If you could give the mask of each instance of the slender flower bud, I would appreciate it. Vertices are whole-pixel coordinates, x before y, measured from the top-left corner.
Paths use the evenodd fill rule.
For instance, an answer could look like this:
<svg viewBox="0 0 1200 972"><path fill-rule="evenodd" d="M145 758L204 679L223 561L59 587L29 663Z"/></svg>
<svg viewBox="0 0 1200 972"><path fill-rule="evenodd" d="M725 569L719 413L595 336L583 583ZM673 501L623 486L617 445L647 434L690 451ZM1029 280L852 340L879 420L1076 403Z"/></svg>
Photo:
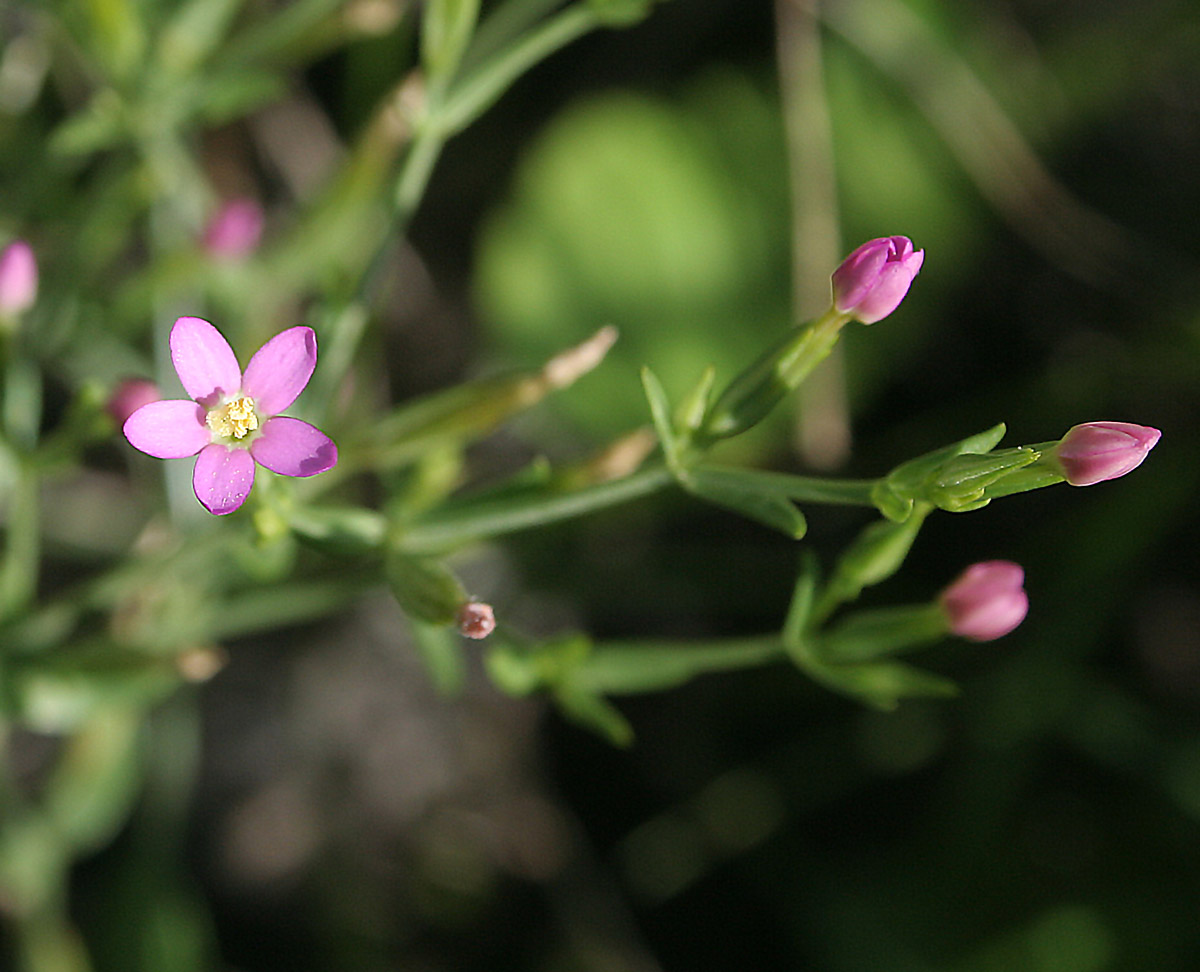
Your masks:
<svg viewBox="0 0 1200 972"><path fill-rule="evenodd" d="M129 417L142 406L163 399L158 387L152 380L141 378L126 378L120 382L106 403L106 410L121 427Z"/></svg>
<svg viewBox="0 0 1200 972"><path fill-rule="evenodd" d="M203 245L212 257L234 260L247 256L257 247L262 233L264 218L262 208L255 200L247 198L238 198L225 203L211 219L204 232Z"/></svg>
<svg viewBox="0 0 1200 972"><path fill-rule="evenodd" d="M1160 430L1129 423L1101 421L1074 426L1048 454L1069 484L1077 486L1085 486L1123 476L1140 465L1161 436Z"/></svg>
<svg viewBox="0 0 1200 972"><path fill-rule="evenodd" d="M996 560L977 563L968 568L940 594L939 601L951 633L973 641L990 641L1009 633L1022 622L1028 612L1028 598L1023 588L1024 571L1017 563Z"/></svg>
<svg viewBox="0 0 1200 972"><path fill-rule="evenodd" d="M833 305L837 312L849 315L864 324L870 324L885 318L896 309L908 291L913 280L923 263L924 250L914 251L910 240L902 235L871 240L861 245L849 255L832 275Z"/></svg>
<svg viewBox="0 0 1200 972"><path fill-rule="evenodd" d="M487 637L494 630L496 623L493 609L491 605L475 601L466 601L459 609L456 616L456 622L459 633L468 638L479 640Z"/></svg>
<svg viewBox="0 0 1200 972"><path fill-rule="evenodd" d="M36 299L38 286L38 269L35 256L30 246L21 239L9 244L0 254L0 316L15 318L29 309Z"/></svg>

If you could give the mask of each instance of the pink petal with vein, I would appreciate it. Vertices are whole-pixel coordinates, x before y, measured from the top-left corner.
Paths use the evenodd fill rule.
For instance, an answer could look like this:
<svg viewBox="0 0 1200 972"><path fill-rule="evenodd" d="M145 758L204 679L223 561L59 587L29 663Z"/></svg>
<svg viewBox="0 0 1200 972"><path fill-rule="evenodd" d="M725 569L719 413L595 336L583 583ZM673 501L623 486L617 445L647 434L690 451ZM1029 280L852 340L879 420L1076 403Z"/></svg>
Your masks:
<svg viewBox="0 0 1200 972"><path fill-rule="evenodd" d="M181 458L194 455L211 442L211 434L205 423L206 411L195 402L184 400L166 400L148 403L134 411L123 424L123 433L135 448L157 458Z"/></svg>
<svg viewBox="0 0 1200 972"><path fill-rule="evenodd" d="M252 443L250 450L255 460L267 468L282 475L297 477L312 476L332 468L337 463L337 449L333 441L314 426L294 418L280 416L269 419L264 423L261 436Z"/></svg>
<svg viewBox="0 0 1200 972"><path fill-rule="evenodd" d="M277 415L291 405L306 386L315 368L317 356L316 334L311 327L297 326L281 332L264 344L255 354L247 366L242 386L244 392L252 398L260 415Z"/></svg>
<svg viewBox="0 0 1200 972"><path fill-rule="evenodd" d="M235 395L241 388L241 373L236 357L226 340L215 327L206 321L193 317L179 317L172 329L169 341L173 365L187 393L196 401L210 408L221 398Z"/></svg>
<svg viewBox="0 0 1200 972"><path fill-rule="evenodd" d="M193 476L193 485L196 496L208 511L216 515L223 515L233 512L241 506L252 487L255 473L254 462L247 450L239 448L230 448L220 444L211 444L204 448L197 458Z"/></svg>

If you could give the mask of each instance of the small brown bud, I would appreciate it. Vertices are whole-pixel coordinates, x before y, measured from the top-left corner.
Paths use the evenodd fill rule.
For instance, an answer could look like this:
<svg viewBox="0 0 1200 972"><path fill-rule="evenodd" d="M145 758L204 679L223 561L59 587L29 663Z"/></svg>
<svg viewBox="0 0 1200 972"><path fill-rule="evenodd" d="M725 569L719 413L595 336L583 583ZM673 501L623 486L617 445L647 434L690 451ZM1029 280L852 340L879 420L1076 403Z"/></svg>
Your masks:
<svg viewBox="0 0 1200 972"><path fill-rule="evenodd" d="M494 630L496 623L493 609L491 605L475 601L468 601L461 606L457 612L456 621L459 632L465 637L478 640L486 637Z"/></svg>

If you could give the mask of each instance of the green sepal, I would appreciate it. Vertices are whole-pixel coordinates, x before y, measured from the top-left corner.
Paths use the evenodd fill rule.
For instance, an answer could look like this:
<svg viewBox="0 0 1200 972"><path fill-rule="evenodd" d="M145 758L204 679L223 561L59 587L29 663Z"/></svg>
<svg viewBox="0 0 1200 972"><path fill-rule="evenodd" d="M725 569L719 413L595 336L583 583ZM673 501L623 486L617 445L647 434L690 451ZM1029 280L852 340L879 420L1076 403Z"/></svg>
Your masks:
<svg viewBox="0 0 1200 972"><path fill-rule="evenodd" d="M793 539L801 539L807 531L807 523L802 513L787 497L779 493L766 491L750 477L741 479L736 469L697 468L687 471L679 481L689 493L714 504L726 508L771 528L778 530Z"/></svg>
<svg viewBox="0 0 1200 972"><path fill-rule="evenodd" d="M412 556L391 548L384 559L385 576L390 589L404 612L416 620L443 626L455 623L458 611L468 600L468 596L459 579L441 562L433 558Z"/></svg>
<svg viewBox="0 0 1200 972"><path fill-rule="evenodd" d="M891 492L900 497L918 498L926 482L942 465L959 455L988 453L999 443L1007 429L1003 422L989 429L901 464L883 478Z"/></svg>
<svg viewBox="0 0 1200 972"><path fill-rule="evenodd" d="M1039 457L1039 453L1027 448L1018 448L983 454L962 454L946 461L927 480L923 493L925 499L942 509L952 512L964 512L985 506L991 500L986 494L987 488L1012 473L1035 462Z"/></svg>

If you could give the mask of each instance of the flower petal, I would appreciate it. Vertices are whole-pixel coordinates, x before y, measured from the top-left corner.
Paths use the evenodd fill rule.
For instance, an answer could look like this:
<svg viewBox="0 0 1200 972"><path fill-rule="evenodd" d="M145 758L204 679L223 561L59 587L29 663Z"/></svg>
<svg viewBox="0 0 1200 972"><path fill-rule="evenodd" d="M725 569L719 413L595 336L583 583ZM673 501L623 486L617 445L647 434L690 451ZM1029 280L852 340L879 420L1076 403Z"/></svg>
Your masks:
<svg viewBox="0 0 1200 972"><path fill-rule="evenodd" d="M222 398L235 395L241 387L241 373L236 357L224 337L209 322L193 317L180 317L172 328L169 341L173 365L187 393L196 401L210 408Z"/></svg>
<svg viewBox="0 0 1200 972"><path fill-rule="evenodd" d="M262 429L262 434L251 444L250 451L254 459L267 468L282 475L297 477L312 476L332 468L337 463L337 449L332 439L310 424L294 418L278 416L267 420Z"/></svg>
<svg viewBox="0 0 1200 972"><path fill-rule="evenodd" d="M247 450L213 443L204 448L197 458L193 476L193 486L197 498L208 511L216 515L223 515L233 512L241 506L252 487L255 474L254 462Z"/></svg>
<svg viewBox="0 0 1200 972"><path fill-rule="evenodd" d="M297 326L283 331L265 343L254 355L247 367L242 385L243 391L253 399L259 415L268 416L277 415L292 404L307 384L315 368L317 356L316 334L311 327Z"/></svg>
<svg viewBox="0 0 1200 972"><path fill-rule="evenodd" d="M205 423L206 411L195 402L186 400L162 400L148 403L134 411L123 424L123 433L135 448L157 458L181 458L194 455L211 442L211 434Z"/></svg>

